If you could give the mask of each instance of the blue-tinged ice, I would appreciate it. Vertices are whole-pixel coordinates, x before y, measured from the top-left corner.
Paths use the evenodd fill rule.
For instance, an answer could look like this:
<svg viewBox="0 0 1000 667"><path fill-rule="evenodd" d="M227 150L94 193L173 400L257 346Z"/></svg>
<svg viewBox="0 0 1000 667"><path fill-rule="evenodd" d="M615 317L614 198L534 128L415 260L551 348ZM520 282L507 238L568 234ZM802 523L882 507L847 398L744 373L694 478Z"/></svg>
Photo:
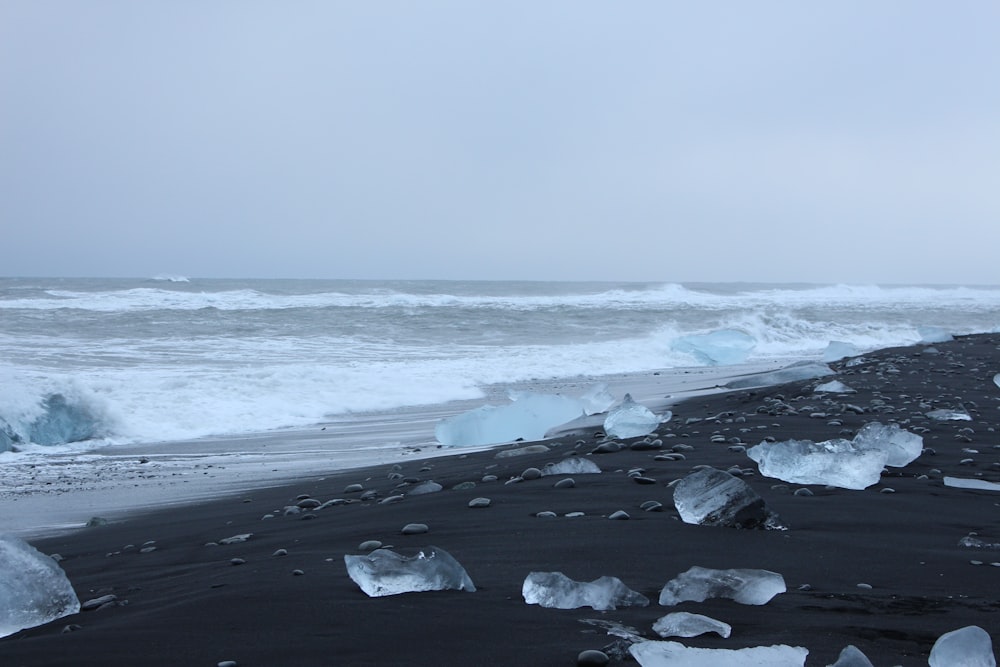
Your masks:
<svg viewBox="0 0 1000 667"><path fill-rule="evenodd" d="M744 362L756 346L756 340L751 336L743 331L732 329L720 329L707 334L695 334L683 336L674 340L671 345L672 350L689 354L702 363L709 365L730 365Z"/></svg>
<svg viewBox="0 0 1000 667"><path fill-rule="evenodd" d="M761 569L735 569L719 570L694 566L670 581L662 588L658 604L665 606L671 606L687 601L699 602L712 598L724 598L748 605L763 605L770 601L773 597L786 591L785 581L779 573Z"/></svg>
<svg viewBox="0 0 1000 667"><path fill-rule="evenodd" d="M920 343L927 344L942 343L951 341L954 339L951 333L941 327L933 326L921 326L916 329L920 338Z"/></svg>
<svg viewBox="0 0 1000 667"><path fill-rule="evenodd" d="M804 667L806 658L809 652L806 648L783 645L762 646L739 649L712 649L687 647L678 642L666 641L647 641L630 645L629 650L641 667Z"/></svg>
<svg viewBox="0 0 1000 667"><path fill-rule="evenodd" d="M92 407L78 400L72 400L60 393L51 393L26 409L19 419L13 419L14 424L0 419L0 451L6 451L21 443L32 443L40 445L54 445L87 440L100 437L103 429L102 418L95 413Z"/></svg>
<svg viewBox="0 0 1000 667"><path fill-rule="evenodd" d="M635 606L644 607L649 604L648 598L630 589L617 577L603 576L590 582L576 582L560 572L531 572L523 582L522 593L526 604L537 604L543 607L561 609L574 609L582 607L590 607L599 611L607 611L622 607Z"/></svg>
<svg viewBox="0 0 1000 667"><path fill-rule="evenodd" d="M615 404L616 398L609 392L607 383L600 383L594 385L580 397L583 407L585 415L591 415L604 413Z"/></svg>
<svg viewBox="0 0 1000 667"><path fill-rule="evenodd" d="M769 386L817 378L834 374L834 372L827 364L817 362L806 361L794 363L777 370L743 376L726 383L726 388L735 389Z"/></svg>
<svg viewBox="0 0 1000 667"><path fill-rule="evenodd" d="M634 401L630 394L626 394L622 402L617 406L609 411L604 423L604 430L606 434L613 437L622 438L638 437L650 434L662 423L669 420L672 415L669 411L662 417L658 416L644 406Z"/></svg>
<svg viewBox="0 0 1000 667"><path fill-rule="evenodd" d="M576 474L597 474L602 472L601 468L591 460L577 456L569 456L558 462L546 464L541 470L542 476Z"/></svg>
<svg viewBox="0 0 1000 667"><path fill-rule="evenodd" d="M857 356L861 351L854 345L848 342L836 341L830 341L823 354L822 361L828 363L838 361L845 358Z"/></svg>
<svg viewBox="0 0 1000 667"><path fill-rule="evenodd" d="M826 667L874 667L865 654L859 649L853 645L848 645L841 651L836 662Z"/></svg>
<svg viewBox="0 0 1000 667"><path fill-rule="evenodd" d="M689 638L713 632L724 638L728 638L731 633L731 625L707 616L686 612L674 612L660 618L653 624L653 630L661 637L680 637Z"/></svg>
<svg viewBox="0 0 1000 667"><path fill-rule="evenodd" d="M467 412L440 420L434 429L437 441L446 446L471 446L497 444L518 440L535 441L544 439L547 431L584 415L584 402L578 399L560 395L525 392L512 395L515 399L512 403L500 406L486 405Z"/></svg>
<svg viewBox="0 0 1000 667"><path fill-rule="evenodd" d="M940 421L971 421L973 417L963 410L937 409L924 413L928 418Z"/></svg>
<svg viewBox="0 0 1000 667"><path fill-rule="evenodd" d="M943 481L944 485L948 487L979 490L1000 491L1000 483L979 479L959 478L948 476L944 476Z"/></svg>
<svg viewBox="0 0 1000 667"><path fill-rule="evenodd" d="M0 637L11 635L23 629L34 627L80 611L80 603L66 575L53 558L43 554L22 540L12 535L0 535Z"/></svg>
<svg viewBox="0 0 1000 667"><path fill-rule="evenodd" d="M763 442L747 450L747 455L758 464L761 474L788 482L800 484L821 484L856 490L864 489L879 482L881 474L888 458L887 451L872 449L858 449L849 440L835 439L817 443L806 440L792 440L777 442Z"/></svg>
<svg viewBox="0 0 1000 667"><path fill-rule="evenodd" d="M833 380L828 382L820 384L815 387L814 391L818 393L855 393L857 391L842 382L837 380Z"/></svg>
<svg viewBox="0 0 1000 667"><path fill-rule="evenodd" d="M996 667L996 662L990 635L979 626L971 625L941 635L932 647L929 658L929 667Z"/></svg>
<svg viewBox="0 0 1000 667"><path fill-rule="evenodd" d="M415 556L408 557L387 549L378 549L366 555L345 555L344 560L350 578L370 597L380 597L412 592L447 590L459 590L473 592L477 589L464 568L446 551L434 546L422 548Z"/></svg>
<svg viewBox="0 0 1000 667"><path fill-rule="evenodd" d="M742 528L754 528L777 529L781 527L779 518L766 507L763 499L742 480L721 470L707 467L698 470L681 479L674 487L673 500L682 521L688 524Z"/></svg>
<svg viewBox="0 0 1000 667"><path fill-rule="evenodd" d="M993 377L994 384L1000 387L1000 372Z"/></svg>
<svg viewBox="0 0 1000 667"><path fill-rule="evenodd" d="M908 464L920 456L923 450L923 437L900 428L897 424L884 425L878 422L871 422L865 424L857 433L851 443L859 450L874 450L887 452L887 459L885 465L892 467L902 467Z"/></svg>

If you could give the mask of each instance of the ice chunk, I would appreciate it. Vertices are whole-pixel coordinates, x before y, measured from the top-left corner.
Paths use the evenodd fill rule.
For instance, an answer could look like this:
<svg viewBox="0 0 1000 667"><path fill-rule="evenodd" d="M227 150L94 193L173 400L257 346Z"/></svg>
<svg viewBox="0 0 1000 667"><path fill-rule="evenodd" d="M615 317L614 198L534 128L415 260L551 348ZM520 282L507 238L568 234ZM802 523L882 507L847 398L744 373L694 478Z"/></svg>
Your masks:
<svg viewBox="0 0 1000 667"><path fill-rule="evenodd" d="M694 524L743 528L780 528L778 517L767 509L763 499L743 481L725 472L712 468L703 468L686 476L675 485L673 498L676 509L685 523Z"/></svg>
<svg viewBox="0 0 1000 667"><path fill-rule="evenodd" d="M680 643L669 641L647 641L634 644L628 650L642 667L804 667L808 650L802 647L793 647L785 645L762 646L739 649L712 649L687 647Z"/></svg>
<svg viewBox="0 0 1000 667"><path fill-rule="evenodd" d="M616 399L608 390L608 385L604 383L600 383L593 386L580 397L583 407L585 415L590 415L599 414L605 412L614 405Z"/></svg>
<svg viewBox="0 0 1000 667"><path fill-rule="evenodd" d="M630 394L626 394L622 402L608 413L604 423L604 430L607 435L619 438L639 437L653 432L663 420L643 405L636 403L632 398Z"/></svg>
<svg viewBox="0 0 1000 667"><path fill-rule="evenodd" d="M856 393L855 390L843 383L837 380L833 380L816 386L814 391L822 393Z"/></svg>
<svg viewBox="0 0 1000 667"><path fill-rule="evenodd" d="M66 575L53 558L43 554L19 538L12 535L0 535L0 627L0 637L11 635L23 629L34 627L80 611L80 603Z"/></svg>
<svg viewBox="0 0 1000 667"><path fill-rule="evenodd" d="M902 429L896 424L884 425L878 422L871 422L864 425L855 436L852 442L855 447L862 450L875 450L887 452L886 465L892 467L903 467L919 457L923 450L923 437Z"/></svg>
<svg viewBox="0 0 1000 667"><path fill-rule="evenodd" d="M947 476L943 480L944 485L948 487L970 489L996 491L1000 491L1000 483L977 479L959 478Z"/></svg>
<svg viewBox="0 0 1000 667"><path fill-rule="evenodd" d="M804 362L797 362L773 371L753 374L737 378L729 382L725 386L730 389L769 386L817 378L834 374L833 370L824 363L806 361Z"/></svg>
<svg viewBox="0 0 1000 667"><path fill-rule="evenodd" d="M932 647L929 658L929 667L997 667L990 635L979 626L971 625L941 635Z"/></svg>
<svg viewBox="0 0 1000 667"><path fill-rule="evenodd" d="M387 549L378 549L366 555L345 555L344 560L350 578L370 597L379 597L411 592L442 590L460 590L474 592L476 588L464 568L445 550L432 546L428 546L419 551L415 556L408 557Z"/></svg>
<svg viewBox="0 0 1000 667"><path fill-rule="evenodd" d="M743 331L732 329L720 329L707 334L695 334L680 337L672 342L671 348L676 351L690 354L700 362L709 365L729 365L743 363L756 346L756 342L753 337Z"/></svg>
<svg viewBox="0 0 1000 667"><path fill-rule="evenodd" d="M848 342L836 341L830 341L827 347L824 351L822 360L828 363L838 361L847 357L853 357L860 354L860 350L854 345Z"/></svg>
<svg viewBox="0 0 1000 667"><path fill-rule="evenodd" d="M589 582L576 582L560 572L531 572L526 578L522 587L522 594L527 604L537 604L546 608L569 609L588 607L601 611L613 610L618 607L637 606L644 607L649 604L649 600L641 594L629 589L619 578L604 576Z"/></svg>
<svg viewBox="0 0 1000 667"><path fill-rule="evenodd" d="M939 421L971 421L972 417L966 412L962 410L936 409L925 413L926 417Z"/></svg>
<svg viewBox="0 0 1000 667"><path fill-rule="evenodd" d="M784 579L780 574L763 569L738 569L718 570L694 566L667 583L660 592L659 605L670 606L686 601L700 602L710 598L728 598L742 604L755 605L764 605L776 595L786 591Z"/></svg>
<svg viewBox="0 0 1000 667"><path fill-rule="evenodd" d="M994 384L995 383L999 388L1000 386L1000 372L993 377Z"/></svg>
<svg viewBox="0 0 1000 667"><path fill-rule="evenodd" d="M763 442L747 450L747 455L758 464L761 474L788 482L802 484L821 484L850 489L860 490L877 483L888 458L888 453L880 450L859 450L848 440L836 439L817 443L805 440L791 440L779 442Z"/></svg>
<svg viewBox="0 0 1000 667"><path fill-rule="evenodd" d="M543 440L548 430L584 415L584 405L582 400L559 395L525 392L515 395L516 399L511 404L499 406L486 405L467 412L440 420L435 428L436 439L442 444L449 446L472 446L504 443L520 439L528 441Z"/></svg>
<svg viewBox="0 0 1000 667"><path fill-rule="evenodd" d="M653 629L660 637L693 637L712 632L716 633L723 638L728 638L732 632L730 625L707 616L685 612L675 612L664 616L654 622Z"/></svg>
<svg viewBox="0 0 1000 667"><path fill-rule="evenodd" d="M920 343L926 344L941 343L952 341L953 337L951 333L941 327L931 326L921 326L917 328L918 335L920 335Z"/></svg>
<svg viewBox="0 0 1000 667"><path fill-rule="evenodd" d="M591 460L576 456L570 456L556 463L550 463L544 466L541 470L542 476L574 474L594 474L602 472L599 466Z"/></svg>
<svg viewBox="0 0 1000 667"><path fill-rule="evenodd" d="M836 662L832 665L826 667L874 667L865 654L853 645L847 645L841 652Z"/></svg>

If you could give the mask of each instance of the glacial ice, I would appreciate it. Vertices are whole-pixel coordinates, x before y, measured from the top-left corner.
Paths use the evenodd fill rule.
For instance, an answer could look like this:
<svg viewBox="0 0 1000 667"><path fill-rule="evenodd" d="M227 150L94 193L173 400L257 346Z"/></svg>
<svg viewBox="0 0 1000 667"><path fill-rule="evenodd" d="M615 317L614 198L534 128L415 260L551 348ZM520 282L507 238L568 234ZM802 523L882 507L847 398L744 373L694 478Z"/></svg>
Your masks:
<svg viewBox="0 0 1000 667"><path fill-rule="evenodd" d="M99 437L102 427L102 420L81 402L68 399L64 394L53 393L44 397L40 402L33 406L31 417L26 417L17 426L0 418L0 451L6 451L21 443L28 442L40 445L54 445L87 440Z"/></svg>
<svg viewBox="0 0 1000 667"><path fill-rule="evenodd" d="M0 637L11 635L23 629L34 627L80 611L80 603L66 575L54 560L13 535L0 535L0 602Z"/></svg>
<svg viewBox="0 0 1000 667"><path fill-rule="evenodd" d="M954 339L951 333L943 328L935 326L921 326L916 328L920 339L920 343L925 344L942 343L951 341Z"/></svg>
<svg viewBox="0 0 1000 667"><path fill-rule="evenodd" d="M936 409L925 413L926 417L939 421L971 421L972 417L966 412L962 410Z"/></svg>
<svg viewBox="0 0 1000 667"><path fill-rule="evenodd" d="M756 342L754 338L745 332L733 329L722 329L705 334L693 334L680 337L672 342L671 348L676 351L690 354L700 362L709 365L729 365L743 363L756 346Z"/></svg>
<svg viewBox="0 0 1000 667"><path fill-rule="evenodd" d="M805 440L791 440L779 442L763 442L747 450L747 455L758 464L761 474L788 482L800 484L821 484L856 490L864 489L879 482L882 470L888 458L888 452L874 449L858 449L849 441L842 438L818 443Z"/></svg>
<svg viewBox="0 0 1000 667"><path fill-rule="evenodd" d="M912 433L901 428L896 424L884 425L879 422L871 422L865 424L857 433L853 439L852 443L857 449L883 451L887 454L886 465L892 467L902 467L908 464L920 456L923 450L923 438L919 435Z"/></svg>
<svg viewBox="0 0 1000 667"><path fill-rule="evenodd" d="M837 380L833 380L828 382L817 385L814 391L818 393L855 393L855 390L843 383Z"/></svg>
<svg viewBox="0 0 1000 667"><path fill-rule="evenodd" d="M862 651L853 645L848 645L841 651L836 662L826 667L873 667L872 663Z"/></svg>
<svg viewBox="0 0 1000 667"><path fill-rule="evenodd" d="M637 606L644 607L649 604L648 598L630 589L617 577L603 576L590 582L576 582L560 572L531 572L523 582L522 593L526 604L537 604L545 608L572 609L589 606L598 611L614 610L618 607Z"/></svg>
<svg viewBox="0 0 1000 667"><path fill-rule="evenodd" d="M993 377L994 384L1000 387L1000 372Z"/></svg>
<svg viewBox="0 0 1000 667"><path fill-rule="evenodd" d="M776 385L803 380L807 380L834 374L833 370L825 363L804 361L794 363L776 370L744 376L728 382L725 386L731 389L736 389Z"/></svg>
<svg viewBox="0 0 1000 667"><path fill-rule="evenodd" d="M558 462L545 465L540 471L543 476L575 474L597 474L602 472L599 466L591 460L577 456L571 456L565 458Z"/></svg>
<svg viewBox="0 0 1000 667"><path fill-rule="evenodd" d="M719 570L694 566L670 581L662 588L658 604L665 606L671 606L687 601L700 602L710 598L727 598L742 604L753 605L764 605L775 596L786 591L785 581L780 574L763 569L737 569Z"/></svg>
<svg viewBox="0 0 1000 667"><path fill-rule="evenodd" d="M619 438L637 437L647 435L655 430L659 424L666 420L659 417L643 405L636 403L632 398L630 394L626 394L622 402L609 412L604 422L604 430L607 435Z"/></svg>
<svg viewBox="0 0 1000 667"><path fill-rule="evenodd" d="M822 360L828 363L838 361L845 358L857 356L861 352L856 346L848 342L836 341L830 341L823 354Z"/></svg>
<svg viewBox="0 0 1000 667"><path fill-rule="evenodd" d="M654 623L653 630L661 637L680 637L689 638L712 632L714 632L723 638L728 638L732 632L730 625L707 616L685 612L675 612L663 616Z"/></svg>
<svg viewBox="0 0 1000 667"><path fill-rule="evenodd" d="M591 415L603 413L613 406L616 400L614 396L608 391L608 386L605 382L594 385L580 397L585 415Z"/></svg>
<svg viewBox="0 0 1000 667"><path fill-rule="evenodd" d="M779 518L767 509L763 499L744 482L726 472L712 468L702 468L684 477L675 485L673 498L675 506L682 520L689 524L746 528L780 528Z"/></svg>
<svg viewBox="0 0 1000 667"><path fill-rule="evenodd" d="M960 478L945 476L943 480L944 485L948 487L957 488L995 491L1000 491L1000 483L980 479Z"/></svg>
<svg viewBox="0 0 1000 667"><path fill-rule="evenodd" d="M996 662L990 635L979 626L971 625L941 635L932 647L929 658L929 667L996 667Z"/></svg>
<svg viewBox="0 0 1000 667"><path fill-rule="evenodd" d="M411 558L387 549L378 549L366 555L345 555L344 559L349 577L370 597L379 597L412 592L443 590L461 590L472 592L477 590L464 568L446 551L434 546L426 546Z"/></svg>
<svg viewBox="0 0 1000 667"><path fill-rule="evenodd" d="M583 416L585 408L584 402L578 399L560 395L523 392L513 396L516 400L509 404L500 406L488 405L440 420L434 429L437 441L446 446L472 446L504 443L518 440L535 441L544 439L547 430Z"/></svg>
<svg viewBox="0 0 1000 667"><path fill-rule="evenodd" d="M629 651L642 667L804 667L808 650L802 647L793 647L785 645L762 646L739 649L712 649L687 647L680 643L671 641L647 641L631 645Z"/></svg>

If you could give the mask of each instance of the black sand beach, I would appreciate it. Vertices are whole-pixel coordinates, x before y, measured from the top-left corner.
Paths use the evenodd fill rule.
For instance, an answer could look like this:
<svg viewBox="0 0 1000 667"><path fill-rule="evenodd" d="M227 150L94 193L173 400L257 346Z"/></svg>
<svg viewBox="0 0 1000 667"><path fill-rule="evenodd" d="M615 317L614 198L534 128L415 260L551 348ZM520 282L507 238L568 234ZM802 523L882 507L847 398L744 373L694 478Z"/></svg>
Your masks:
<svg viewBox="0 0 1000 667"><path fill-rule="evenodd" d="M1000 335L984 333L941 344L892 349L866 354L859 364L833 363L837 376L773 387L735 390L673 405L674 418L659 428L663 449L591 453L602 439L593 430L546 443L549 451L502 459L495 455L524 445L328 474L285 486L134 516L126 520L31 542L44 553L57 553L82 602L112 593L116 602L0 639L0 665L206 665L232 661L239 667L341 665L575 665L580 651L607 647L617 640L586 619L620 623L656 640L651 624L673 610L704 614L732 625L732 637L707 636L678 640L691 647L728 648L778 644L806 647L809 665L832 664L845 645L857 645L875 665L925 665L933 643L944 632L975 624L1000 637L1000 551L959 546L959 540L974 531L985 543L1000 543L1000 492L945 487L944 476L1000 481L1000 389L992 380L1000 370ZM763 477L738 445L753 446L765 438L828 440L875 420L922 432L926 451L915 462L884 474L879 484L860 492L810 485L811 496L794 493L803 486ZM465 567L478 591L441 591L369 599L347 575L343 558L366 540L379 540L409 554L430 544L445 549ZM743 478L781 518L789 530L749 530L684 524L673 509L671 484L701 465L745 470ZM664 583L695 565L713 568L762 568L783 574L789 590L762 606L745 606L725 599L663 607L656 603ZM520 586L530 571L559 571L581 582L610 574L652 600L650 605L609 611L548 609L524 603ZM585 456L601 466L602 474L574 475L575 488L553 488L561 476L504 483L524 471L571 455ZM394 472L409 480L435 480L443 491L409 497ZM285 515L303 497L356 501ZM972 421L936 421L924 415L937 408L966 410ZM836 378L857 391L851 394L814 394L815 385ZM426 534L402 535L402 527L415 521L429 526ZM371 501L345 489L354 483L378 495ZM206 546L248 532L253 537L237 544ZM663 503L663 512L643 511L639 505L651 500ZM638 467L651 483L636 483L627 472ZM470 509L470 499L489 497L490 507ZM684 459L664 460L664 452L682 452ZM629 520L608 519L622 509ZM613 657L611 664L637 664ZM379 502L403 494L399 502Z"/></svg>

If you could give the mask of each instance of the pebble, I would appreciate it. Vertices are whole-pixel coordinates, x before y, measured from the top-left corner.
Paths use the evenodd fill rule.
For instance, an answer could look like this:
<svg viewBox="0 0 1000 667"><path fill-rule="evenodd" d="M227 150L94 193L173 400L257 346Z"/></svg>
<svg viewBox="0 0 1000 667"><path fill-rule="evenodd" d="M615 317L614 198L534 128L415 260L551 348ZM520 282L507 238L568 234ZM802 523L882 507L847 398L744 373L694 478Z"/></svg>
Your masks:
<svg viewBox="0 0 1000 667"><path fill-rule="evenodd" d="M361 501L375 500L378 496L378 492L374 490L369 490L362 493L360 497Z"/></svg>
<svg viewBox="0 0 1000 667"><path fill-rule="evenodd" d="M874 587L872 585L865 583L857 583L857 588L866 590L870 590Z"/></svg>
<svg viewBox="0 0 1000 667"><path fill-rule="evenodd" d="M389 496L379 501L379 504L391 504L399 502L404 500L405 496L397 494L395 495Z"/></svg>
<svg viewBox="0 0 1000 667"><path fill-rule="evenodd" d="M608 519L615 520L626 520L630 519L630 515L626 512L622 510L619 510L608 516Z"/></svg>
<svg viewBox="0 0 1000 667"><path fill-rule="evenodd" d="M473 508L485 508L491 506L491 499L483 497L480 497L469 500L468 507Z"/></svg>
<svg viewBox="0 0 1000 667"><path fill-rule="evenodd" d="M553 486L558 489L573 488L575 487L575 480L572 478L566 478L556 482Z"/></svg>
<svg viewBox="0 0 1000 667"><path fill-rule="evenodd" d="M558 516L555 512L549 511L543 511L535 514L535 517L540 518L555 518Z"/></svg>
<svg viewBox="0 0 1000 667"><path fill-rule="evenodd" d="M88 600L82 603L80 607L81 611L92 611L113 603L117 600L117 596L113 594L109 594Z"/></svg>
<svg viewBox="0 0 1000 667"><path fill-rule="evenodd" d="M494 482L498 481L498 477L496 475L490 474L488 475L484 475L481 480L483 483L487 483Z"/></svg>
<svg viewBox="0 0 1000 667"><path fill-rule="evenodd" d="M622 448L620 444L615 442L607 442L599 445L594 449L592 453L596 454L600 454L615 453L619 452Z"/></svg>
<svg viewBox="0 0 1000 667"><path fill-rule="evenodd" d="M814 496L814 493L810 489L802 487L796 490L793 495L797 496L801 496L808 497Z"/></svg>
<svg viewBox="0 0 1000 667"><path fill-rule="evenodd" d="M345 487L344 493L355 493L363 491L363 485L358 483L354 483L356 484L351 484Z"/></svg>
<svg viewBox="0 0 1000 667"><path fill-rule="evenodd" d="M301 500L296 503L299 508L306 509L314 509L321 506L322 502L316 499L312 498L307 498Z"/></svg>
<svg viewBox="0 0 1000 667"><path fill-rule="evenodd" d="M649 512L656 512L663 511L663 506L661 502L653 500L643 502L639 507L644 511Z"/></svg>
<svg viewBox="0 0 1000 667"><path fill-rule="evenodd" d="M302 576L305 574L303 570L299 569L296 569L292 571L292 575L295 576Z"/></svg>
<svg viewBox="0 0 1000 667"><path fill-rule="evenodd" d="M656 484L656 479L644 476L639 475L637 476L633 476L632 480L636 483L644 485L649 485Z"/></svg>
<svg viewBox="0 0 1000 667"><path fill-rule="evenodd" d="M580 667L604 667L610 663L610 657L604 652L597 650L585 650L580 653L577 658L577 665Z"/></svg>
<svg viewBox="0 0 1000 667"><path fill-rule="evenodd" d="M570 512L564 515L567 518L577 518L585 516L585 513L580 511L573 511L575 512Z"/></svg>
<svg viewBox="0 0 1000 667"><path fill-rule="evenodd" d="M246 563L245 559L237 557L238 558L232 558L230 561L230 565L234 566L241 565L245 564Z"/></svg>
<svg viewBox="0 0 1000 667"><path fill-rule="evenodd" d="M426 524L418 523L409 523L402 528L401 533L404 535L412 535L421 534L429 532L429 528Z"/></svg>
<svg viewBox="0 0 1000 667"><path fill-rule="evenodd" d="M459 490L457 491L466 490L470 490L475 488L476 483L472 481L465 481L467 482L462 482L453 486L451 490Z"/></svg>
<svg viewBox="0 0 1000 667"><path fill-rule="evenodd" d="M523 480L534 480L539 479L542 475L541 471L537 468L533 467L529 467L523 471L520 475Z"/></svg>
<svg viewBox="0 0 1000 667"><path fill-rule="evenodd" d="M358 549L361 551L373 551L382 547L383 543L378 540L367 540L358 545Z"/></svg>
<svg viewBox="0 0 1000 667"><path fill-rule="evenodd" d="M217 663L217 667L238 667L238 662L230 660L220 661L222 662Z"/></svg>

